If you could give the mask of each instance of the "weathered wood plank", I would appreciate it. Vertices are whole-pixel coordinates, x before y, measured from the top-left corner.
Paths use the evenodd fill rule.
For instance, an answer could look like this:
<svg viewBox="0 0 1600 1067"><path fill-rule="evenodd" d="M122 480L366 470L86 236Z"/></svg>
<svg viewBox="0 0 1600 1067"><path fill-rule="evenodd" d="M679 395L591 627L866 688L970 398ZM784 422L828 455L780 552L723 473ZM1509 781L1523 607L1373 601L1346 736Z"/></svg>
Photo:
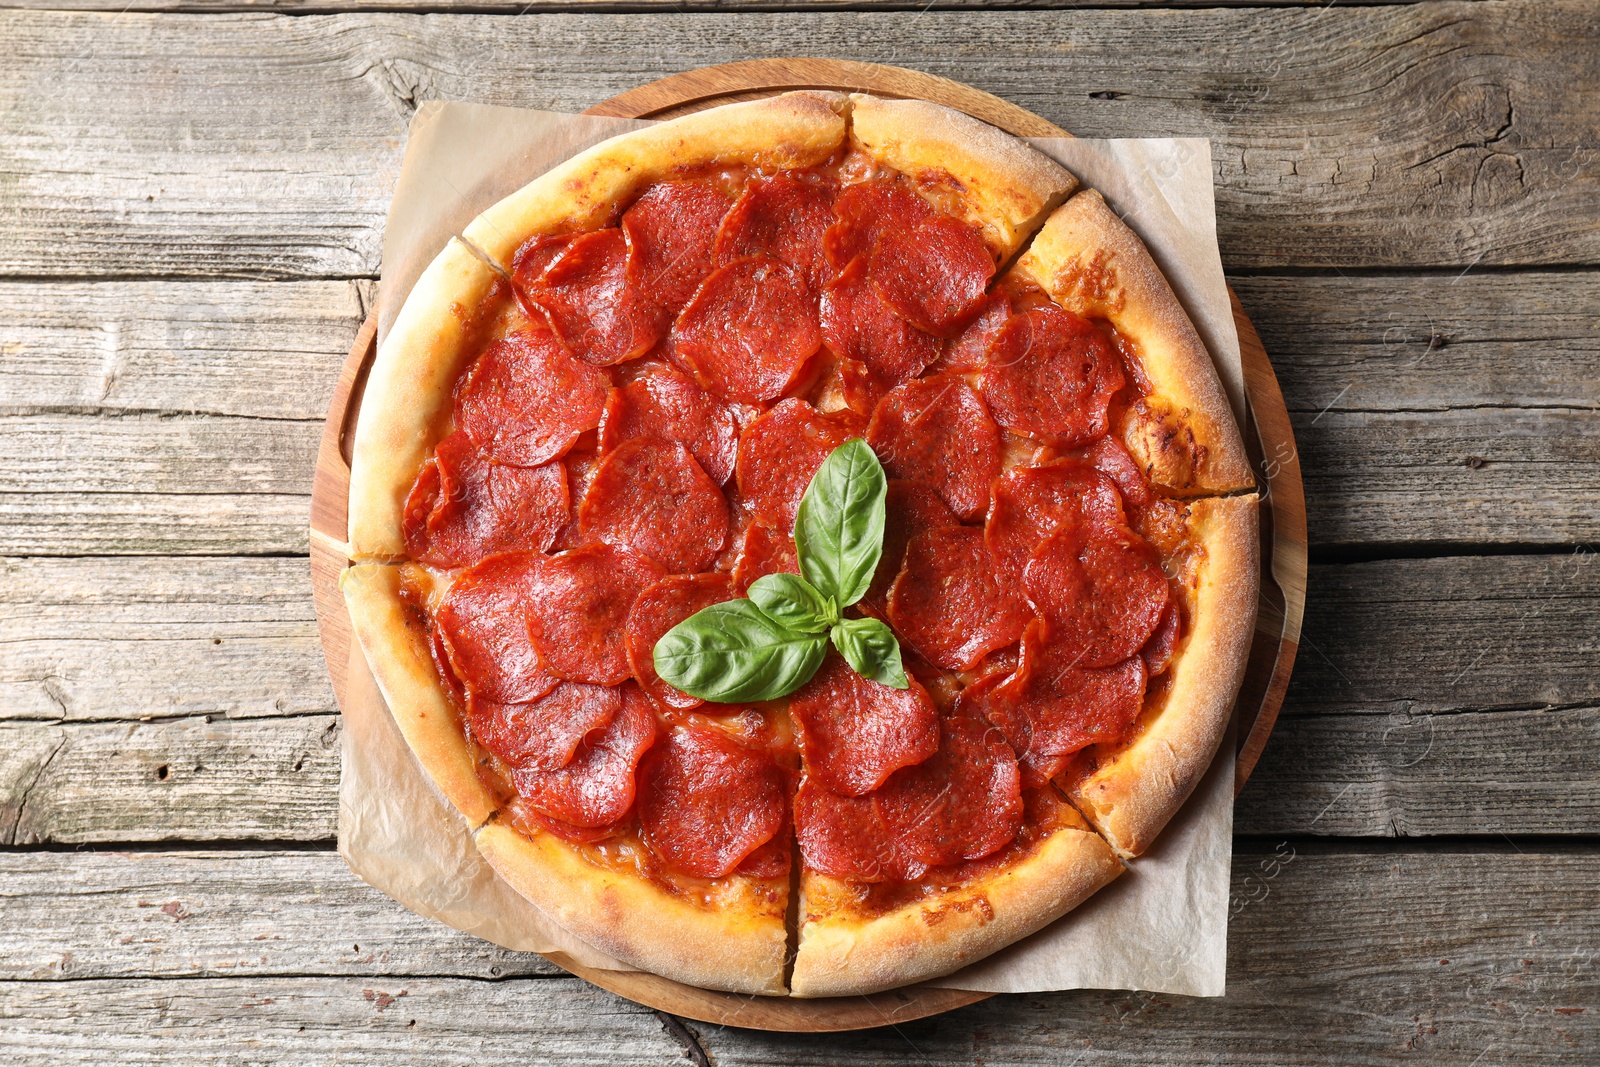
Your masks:
<svg viewBox="0 0 1600 1067"><path fill-rule="evenodd" d="M1595 434L1595 410L1560 410L1496 405L1411 413L1330 411L1291 414L1304 482L1311 545L1346 546L1362 543L1456 545L1502 542L1559 545L1600 541L1600 434Z"/></svg>
<svg viewBox="0 0 1600 1067"><path fill-rule="evenodd" d="M43 559L0 563L6 593L0 594L0 715L16 721L7 728L0 768L0 822L21 842L330 837L334 832L338 769L334 718L301 560ZM1585 554L1410 560L1313 567L1302 655L1277 731L1238 811L1240 833L1371 834L1600 833L1600 757L1586 740L1600 723L1600 568L1600 558ZM106 722L187 714L174 722ZM247 720L205 724L201 712Z"/></svg>
<svg viewBox="0 0 1600 1067"><path fill-rule="evenodd" d="M1566 706L1600 706L1600 555L1581 550L1551 555L1396 560L1311 567L1302 645L1282 715L1445 713L1464 710L1535 710Z"/></svg>
<svg viewBox="0 0 1600 1067"><path fill-rule="evenodd" d="M1473 271L1444 273L1272 276L1246 275L1229 279L1269 351L1288 405L1295 413L1437 411L1476 407L1600 410L1600 275L1586 271Z"/></svg>
<svg viewBox="0 0 1600 1067"><path fill-rule="evenodd" d="M305 492L309 485L322 425L320 420L285 420L214 415L156 415L139 412L88 416L52 414L0 416L0 433L15 451L0 473L0 494L103 494L129 490L153 494L199 495L216 494L259 495Z"/></svg>
<svg viewBox="0 0 1600 1067"><path fill-rule="evenodd" d="M1281 718L1236 807L1236 830L1241 833L1395 836L1600 833L1600 753L1592 741L1600 731L1600 708L1480 713L1316 716Z"/></svg>
<svg viewBox="0 0 1600 1067"><path fill-rule="evenodd" d="M121 560L85 559L0 560L0 719L104 720L211 714L238 718L336 711L320 648L304 559L141 557Z"/></svg>
<svg viewBox="0 0 1600 1067"><path fill-rule="evenodd" d="M0 271L16 274L344 277L376 273L381 226L410 115L421 100L444 98L576 110L651 78L701 65L778 54L819 54L919 68L991 90L1083 135L1199 135L1214 141L1223 257L1230 266L1595 263L1600 260L1600 233L1587 223L1596 191L1597 29L1584 0L1543 4L1483 3L1290 11L1246 9L992 12L977 20L965 11L879 13L546 15L514 24L494 15L356 14L305 18L242 15L183 17L12 12L0 21L0 44L13 59L0 74L0 96L10 101L0 167L8 176L0 200Z"/></svg>
<svg viewBox="0 0 1600 1067"><path fill-rule="evenodd" d="M520 4L506 0L131 0L126 6L114 0L2 0L0 9L123 12L186 12L208 14L255 12L279 12L289 14L334 14L366 10L391 11L524 14L550 11L629 14L657 10L685 13L716 12L982 10L993 6L992 0L942 0L920 5L911 0L532 0ZM1232 7L1313 7L1318 0L1007 0L1006 7L1038 9L1145 7L1153 8ZM1425 2L1421 0L1350 0L1355 6Z"/></svg>
<svg viewBox="0 0 1600 1067"><path fill-rule="evenodd" d="M0 978L36 980L150 976L247 976L292 975L503 977L563 973L539 955L509 951L408 911L352 874L337 852L92 853L0 853L0 925L8 931L8 943L0 952Z"/></svg>
<svg viewBox="0 0 1600 1067"><path fill-rule="evenodd" d="M169 1064L179 1060L221 1065L264 1065L341 1062L448 1065L527 1062L531 1052L544 1064L670 1063L683 1049L652 1011L608 995L575 979L510 982L434 979L278 979L141 982L96 981L66 985L36 982L0 983L0 1055L24 1063L44 1057L57 1064L104 1064L109 1054L118 1064Z"/></svg>
<svg viewBox="0 0 1600 1067"><path fill-rule="evenodd" d="M1228 996L1202 999L1103 991L1001 997L935 1019L850 1035L780 1035L690 1024L691 1035L716 1064L1047 1063L1390 1063L1401 1059L1438 1064L1585 1063L1599 1034L1593 1006L1600 987L1600 859L1590 850L1369 850L1285 844L1243 846L1235 857ZM449 945L403 945L411 925L372 914L379 938L362 941L363 952L390 953L401 973L357 977L343 947L352 926L339 913L343 891L296 905L293 917L263 915L296 890L272 883L297 872L276 857L31 856L0 857L0 867L41 893L0 897L27 936L0 965L11 975L80 979L0 982L0 1048L22 1059L48 1053L54 1062L141 1062L298 1063L352 1057L394 1063L525 1063L533 1049L541 1062L673 1062L680 1052L648 1013L572 980L434 978L406 970L431 955L441 975L482 973L483 962ZM188 893L154 895L184 919L138 906L140 889L122 889L117 874L163 889L160 866L193 873ZM307 897L340 876L328 854L301 866ZM99 978L132 973L190 978ZM250 931L270 935L258 953Z"/></svg>
<svg viewBox="0 0 1600 1067"><path fill-rule="evenodd" d="M184 840L331 840L336 834L340 720L332 715L243 720L187 718L169 722L72 724L0 723L0 844Z"/></svg>
<svg viewBox="0 0 1600 1067"><path fill-rule="evenodd" d="M301 554L308 552L310 499L308 467L304 492L275 494L191 493L164 494L129 492L80 495L76 493L0 494L0 555L13 556L192 554L219 556Z"/></svg>
<svg viewBox="0 0 1600 1067"><path fill-rule="evenodd" d="M9 414L130 412L191 413L279 419L321 419L327 411L328 398L371 295L372 283L361 281L291 283L210 282L0 283L0 303L8 312L0 332L0 411Z"/></svg>

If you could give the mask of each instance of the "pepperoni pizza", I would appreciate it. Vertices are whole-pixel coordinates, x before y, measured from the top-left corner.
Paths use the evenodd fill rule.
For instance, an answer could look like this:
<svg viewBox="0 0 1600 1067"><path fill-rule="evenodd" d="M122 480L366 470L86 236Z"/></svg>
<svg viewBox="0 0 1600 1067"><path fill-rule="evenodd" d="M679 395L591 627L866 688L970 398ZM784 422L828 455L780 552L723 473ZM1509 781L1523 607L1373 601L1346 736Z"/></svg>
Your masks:
<svg viewBox="0 0 1600 1067"><path fill-rule="evenodd" d="M1148 847L1211 763L1239 684L1252 632L1258 568L1255 485L1211 358L1142 244L1093 191L1022 141L934 104L805 91L717 108L616 137L570 160L485 212L437 256L408 297L370 372L355 438L345 594L357 636L400 728L437 787L467 820L487 861L558 924L624 961L689 984L737 992L815 996L874 992L948 973L1050 923L1110 881ZM703 609L740 598L763 576L797 571L796 509L824 458L862 438L888 473L878 570L850 614L892 627L909 679L902 689L865 678L831 650L792 696L744 704L706 702L664 681L652 653L665 633Z"/></svg>

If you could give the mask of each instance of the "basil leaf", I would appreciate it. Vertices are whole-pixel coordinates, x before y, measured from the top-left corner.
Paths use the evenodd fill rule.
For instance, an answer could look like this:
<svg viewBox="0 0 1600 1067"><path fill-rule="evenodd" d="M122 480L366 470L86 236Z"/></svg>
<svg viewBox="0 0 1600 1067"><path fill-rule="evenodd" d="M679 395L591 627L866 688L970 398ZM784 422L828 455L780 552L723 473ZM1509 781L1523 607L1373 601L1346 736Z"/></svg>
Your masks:
<svg viewBox="0 0 1600 1067"><path fill-rule="evenodd" d="M875 617L843 619L832 628L831 635L834 644L852 668L864 677L896 689L909 689L909 682L903 667L898 641L889 627Z"/></svg>
<svg viewBox="0 0 1600 1067"><path fill-rule="evenodd" d="M787 628L808 633L823 633L840 620L837 605L821 594L801 576L787 573L778 573L761 577L749 586L748 598L769 618Z"/></svg>
<svg viewBox="0 0 1600 1067"><path fill-rule="evenodd" d="M820 664L827 648L827 636L793 631L766 616L748 598L712 605L678 624L658 641L652 654L657 673L672 686L703 699L726 703L766 700L787 695L809 680Z"/></svg>
<svg viewBox="0 0 1600 1067"><path fill-rule="evenodd" d="M880 462L863 439L851 439L831 453L814 476L803 497L797 514L795 538L801 572L824 596L832 596L841 608L856 603L867 591L881 555L886 505L886 478Z"/></svg>

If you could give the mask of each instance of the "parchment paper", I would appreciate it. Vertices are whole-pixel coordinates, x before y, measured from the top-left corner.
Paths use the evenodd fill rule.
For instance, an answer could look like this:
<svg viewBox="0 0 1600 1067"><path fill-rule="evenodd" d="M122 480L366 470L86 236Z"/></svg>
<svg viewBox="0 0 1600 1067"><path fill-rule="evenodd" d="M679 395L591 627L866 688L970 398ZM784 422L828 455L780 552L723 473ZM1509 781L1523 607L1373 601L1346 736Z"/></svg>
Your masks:
<svg viewBox="0 0 1600 1067"><path fill-rule="evenodd" d="M1120 988L1216 997L1224 993L1232 820L1233 742L1231 730L1205 779L1153 848L1116 881L1056 924L936 984L997 993L1087 988ZM631 970L568 934L498 879L471 843L469 828L432 786L394 726L359 649L350 660L344 718L339 828L340 851L357 875L413 910L513 950L566 953L583 965ZM440 247L481 211L550 167L592 144L644 122L469 104L429 102L415 116L383 244L379 341L417 278ZM1033 143L1099 191L1148 245L1211 351L1238 416L1245 408L1238 343L1217 247L1209 143L1202 139L1036 139Z"/></svg>

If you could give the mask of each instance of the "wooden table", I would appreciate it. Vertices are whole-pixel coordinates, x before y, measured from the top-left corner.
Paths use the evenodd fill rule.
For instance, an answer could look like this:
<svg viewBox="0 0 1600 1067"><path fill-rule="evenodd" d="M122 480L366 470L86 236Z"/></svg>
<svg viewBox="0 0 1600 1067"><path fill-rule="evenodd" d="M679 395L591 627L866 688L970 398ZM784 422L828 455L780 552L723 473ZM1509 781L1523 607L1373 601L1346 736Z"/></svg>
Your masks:
<svg viewBox="0 0 1600 1067"><path fill-rule="evenodd" d="M1600 1059L1600 342L1600 24L1593 2L1102 8L1049 3L1005 12L963 2L760 12L739 3L628 3L642 15L569 0L415 0L12 0L0 24L0 569L0 1063L112 1063L809 1063L1593 1063ZM309 474L332 380L375 291L382 223L411 113L423 99L449 98L573 110L675 70L773 53L897 63L975 84L1083 135L1206 135L1213 140L1223 262L1275 360L1296 426L1310 510L1313 574L1300 664L1275 736L1238 806L1229 995L1217 1001L1108 991L999 998L926 1022L838 1037L765 1035L660 1017L554 970L412 916L351 876L334 850L340 726L319 653L305 560Z"/></svg>

